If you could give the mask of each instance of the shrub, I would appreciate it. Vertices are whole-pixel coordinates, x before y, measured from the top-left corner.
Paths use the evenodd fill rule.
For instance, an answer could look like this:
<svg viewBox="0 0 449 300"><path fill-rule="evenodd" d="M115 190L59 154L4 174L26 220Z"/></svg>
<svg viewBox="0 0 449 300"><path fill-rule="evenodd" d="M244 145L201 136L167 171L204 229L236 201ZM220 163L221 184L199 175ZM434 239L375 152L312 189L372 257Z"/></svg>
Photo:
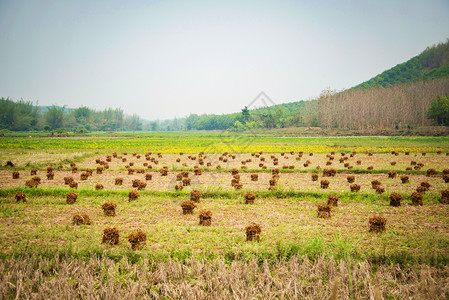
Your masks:
<svg viewBox="0 0 449 300"><path fill-rule="evenodd" d="M187 200L183 202L182 201L181 205L183 212L183 214L193 214L193 211L196 206L196 205L193 201L189 200Z"/></svg>
<svg viewBox="0 0 449 300"><path fill-rule="evenodd" d="M321 180L320 185L322 189L327 189L329 186L330 182L327 180Z"/></svg>
<svg viewBox="0 0 449 300"><path fill-rule="evenodd" d="M69 185L70 183L74 181L73 177L64 177L64 183L65 185Z"/></svg>
<svg viewBox="0 0 449 300"><path fill-rule="evenodd" d="M123 183L123 178L118 177L120 178L115 178L115 185L122 185Z"/></svg>
<svg viewBox="0 0 449 300"><path fill-rule="evenodd" d="M244 186L240 183L236 183L236 185L235 183L233 187L237 190L243 189L241 188Z"/></svg>
<svg viewBox="0 0 449 300"><path fill-rule="evenodd" d="M258 174L251 174L251 181L258 181Z"/></svg>
<svg viewBox="0 0 449 300"><path fill-rule="evenodd" d="M331 216L331 207L330 205L321 203L322 204L318 204L318 217L321 218L330 218Z"/></svg>
<svg viewBox="0 0 449 300"><path fill-rule="evenodd" d="M374 169L373 166L369 166L368 165L367 170L373 170Z"/></svg>
<svg viewBox="0 0 449 300"><path fill-rule="evenodd" d="M160 168L160 172L159 170L161 176L167 176L168 174L168 169L164 167L161 169Z"/></svg>
<svg viewBox="0 0 449 300"><path fill-rule="evenodd" d="M72 219L72 224L75 225L91 225L91 221L90 217L86 214L80 214L78 215L74 215Z"/></svg>
<svg viewBox="0 0 449 300"><path fill-rule="evenodd" d="M239 173L238 169L234 168L231 170L231 174L233 175L237 175Z"/></svg>
<svg viewBox="0 0 449 300"><path fill-rule="evenodd" d="M95 190L103 190L104 188L105 187L101 184L96 184L95 186Z"/></svg>
<svg viewBox="0 0 449 300"><path fill-rule="evenodd" d="M254 204L254 202L256 198L256 194L252 192L247 192L244 196L245 200L245 203L248 204Z"/></svg>
<svg viewBox="0 0 449 300"><path fill-rule="evenodd" d="M39 183L32 179L28 180L25 183L26 187L34 188L38 188L37 187Z"/></svg>
<svg viewBox="0 0 449 300"><path fill-rule="evenodd" d="M137 188L138 190L142 190L146 188L145 187L147 186L147 183L143 181L141 181L139 180Z"/></svg>
<svg viewBox="0 0 449 300"><path fill-rule="evenodd" d="M30 172L31 177L32 176L37 175L37 170L36 169L32 169Z"/></svg>
<svg viewBox="0 0 449 300"><path fill-rule="evenodd" d="M401 175L403 176L400 176L400 178L403 184L408 183L409 183L409 176L405 175Z"/></svg>
<svg viewBox="0 0 449 300"><path fill-rule="evenodd" d="M190 186L191 184L191 179L189 178L184 178L182 181L182 185L185 186Z"/></svg>
<svg viewBox="0 0 449 300"><path fill-rule="evenodd" d="M426 172L426 176L429 177L434 177L437 173L435 169L433 168L429 168Z"/></svg>
<svg viewBox="0 0 449 300"><path fill-rule="evenodd" d="M358 192L360 190L361 186L357 184L351 184L350 187L351 192Z"/></svg>
<svg viewBox="0 0 449 300"><path fill-rule="evenodd" d="M145 179L149 181L150 180L152 180L152 174L148 173L146 173L145 178Z"/></svg>
<svg viewBox="0 0 449 300"><path fill-rule="evenodd" d="M389 163L393 166L396 165L396 161L393 161Z"/></svg>
<svg viewBox="0 0 449 300"><path fill-rule="evenodd" d="M279 177L277 177L273 176L269 181L270 188L269 186L269 188L270 190L275 188L277 184L277 181Z"/></svg>
<svg viewBox="0 0 449 300"><path fill-rule="evenodd" d="M5 167L15 167L15 164L11 161L7 161L5 165Z"/></svg>
<svg viewBox="0 0 449 300"><path fill-rule="evenodd" d="M444 176L443 174L443 179L445 183L449 183L449 175L445 174Z"/></svg>
<svg viewBox="0 0 449 300"><path fill-rule="evenodd" d="M239 184L240 180L239 178L234 178L236 177L232 178L231 182L231 186L233 186L233 187L237 184Z"/></svg>
<svg viewBox="0 0 449 300"><path fill-rule="evenodd" d="M254 241L252 240L259 242L260 240L261 227L259 224L253 223L245 227L246 235L246 241Z"/></svg>
<svg viewBox="0 0 449 300"><path fill-rule="evenodd" d="M369 232L381 233L385 231L386 229L385 227L386 223L386 218L382 216L376 216L376 215L369 218Z"/></svg>
<svg viewBox="0 0 449 300"><path fill-rule="evenodd" d="M397 176L397 172L395 171L388 171L387 175L388 173L388 178L395 178Z"/></svg>
<svg viewBox="0 0 449 300"><path fill-rule="evenodd" d="M15 198L16 202L21 202L19 201L26 202L26 194L20 191L17 191L15 194Z"/></svg>
<svg viewBox="0 0 449 300"><path fill-rule="evenodd" d="M140 180L136 179L134 180L132 180L132 187L135 188L139 186L140 182Z"/></svg>
<svg viewBox="0 0 449 300"><path fill-rule="evenodd" d="M336 169L323 169L323 177L335 177L336 173L337 173Z"/></svg>
<svg viewBox="0 0 449 300"><path fill-rule="evenodd" d="M429 182L425 181L423 183L422 181L420 185L426 188L426 190L429 190L431 186L431 184Z"/></svg>
<svg viewBox="0 0 449 300"><path fill-rule="evenodd" d="M128 194L128 197L129 201L135 200L139 198L140 195L139 194L137 190L132 190L134 191L130 191Z"/></svg>
<svg viewBox="0 0 449 300"><path fill-rule="evenodd" d="M202 175L202 172L201 168L195 167L194 170L194 175L198 175L196 176Z"/></svg>
<svg viewBox="0 0 449 300"><path fill-rule="evenodd" d="M199 203L200 201L200 197L201 199L202 193L198 190L192 190L190 193L190 199L191 201Z"/></svg>
<svg viewBox="0 0 449 300"><path fill-rule="evenodd" d="M211 211L201 210L199 213L199 220L200 218L199 224L205 226L209 226L211 225L211 221L212 215Z"/></svg>
<svg viewBox="0 0 449 300"><path fill-rule="evenodd" d="M86 172L82 172L84 173L81 173L80 178L80 180L87 180L89 176L90 175Z"/></svg>
<svg viewBox="0 0 449 300"><path fill-rule="evenodd" d="M47 179L49 180L53 180L54 178L54 173L52 172L50 172L46 174Z"/></svg>
<svg viewBox="0 0 449 300"><path fill-rule="evenodd" d="M330 194L329 193L328 198L327 204L330 206L336 207L338 206L339 196L337 195Z"/></svg>
<svg viewBox="0 0 449 300"><path fill-rule="evenodd" d="M420 187L419 185L416 189L416 192L421 193L425 193L428 189L425 187L420 185Z"/></svg>
<svg viewBox="0 0 449 300"><path fill-rule="evenodd" d="M133 175L134 173L134 169L130 168L128 168L128 175Z"/></svg>
<svg viewBox="0 0 449 300"><path fill-rule="evenodd" d="M78 183L74 181L73 181L69 183L69 187L72 188L77 189L78 187Z"/></svg>
<svg viewBox="0 0 449 300"><path fill-rule="evenodd" d="M411 195L412 204L415 205L421 205L422 207L423 203L423 196L422 194L417 192L413 192Z"/></svg>
<svg viewBox="0 0 449 300"><path fill-rule="evenodd" d="M385 188L380 186L377 186L376 189L375 188L377 194L381 194L385 192Z"/></svg>
<svg viewBox="0 0 449 300"><path fill-rule="evenodd" d="M351 175L347 176L347 182L350 183L354 183L355 179L355 176Z"/></svg>
<svg viewBox="0 0 449 300"><path fill-rule="evenodd" d="M20 177L20 173L17 171L13 171L12 174L12 179L19 179Z"/></svg>
<svg viewBox="0 0 449 300"><path fill-rule="evenodd" d="M390 206L394 206L396 207L401 205L402 195L398 193L394 192L392 192L389 197L390 201Z"/></svg>
<svg viewBox="0 0 449 300"><path fill-rule="evenodd" d="M112 245L117 245L119 242L120 233L119 232L116 228L105 228L103 231L102 243L106 243Z"/></svg>
<svg viewBox="0 0 449 300"><path fill-rule="evenodd" d="M440 200L441 203L445 204L449 204L449 190L441 190L441 192L440 192L442 196Z"/></svg>
<svg viewBox="0 0 449 300"><path fill-rule="evenodd" d="M105 216L115 216L116 214L116 210L115 212L116 207L116 203L110 202L106 202L102 204L102 208Z"/></svg>
<svg viewBox="0 0 449 300"><path fill-rule="evenodd" d="M68 204L72 204L76 202L78 195L78 194L74 192L70 192L66 194L66 203Z"/></svg>
<svg viewBox="0 0 449 300"><path fill-rule="evenodd" d="M131 248L134 250L141 249L146 243L146 237L147 239L146 233L139 229L137 229L137 230L133 232L128 236L128 240L131 245Z"/></svg>
<svg viewBox="0 0 449 300"><path fill-rule="evenodd" d="M371 181L372 188L375 189L382 184L381 183L381 182L377 180L372 180L374 181Z"/></svg>
<svg viewBox="0 0 449 300"><path fill-rule="evenodd" d="M449 169L444 169L443 172L444 175L449 175Z"/></svg>
<svg viewBox="0 0 449 300"><path fill-rule="evenodd" d="M97 167L96 170L97 175L98 174L102 174L103 170L103 167Z"/></svg>
<svg viewBox="0 0 449 300"><path fill-rule="evenodd" d="M315 173L313 175L312 173L311 179L312 177L312 181L317 181L319 177L319 175Z"/></svg>

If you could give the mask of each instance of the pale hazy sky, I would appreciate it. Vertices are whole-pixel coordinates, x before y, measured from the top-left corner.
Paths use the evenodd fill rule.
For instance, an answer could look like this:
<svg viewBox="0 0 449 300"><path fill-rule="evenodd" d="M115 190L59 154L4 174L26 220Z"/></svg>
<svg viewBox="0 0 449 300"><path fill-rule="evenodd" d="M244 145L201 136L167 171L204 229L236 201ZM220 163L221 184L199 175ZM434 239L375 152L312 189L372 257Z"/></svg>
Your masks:
<svg viewBox="0 0 449 300"><path fill-rule="evenodd" d="M417 55L428 46L449 39L449 0L298 1L129 1L59 0L52 1L16 0L0 0L0 97L38 101L40 105L66 105L70 107L86 106L97 109L121 107L128 114L136 113L147 119L163 119L186 116L190 113L226 113L239 111L263 90L276 103L295 101L316 97L326 87L337 89L349 88Z"/></svg>

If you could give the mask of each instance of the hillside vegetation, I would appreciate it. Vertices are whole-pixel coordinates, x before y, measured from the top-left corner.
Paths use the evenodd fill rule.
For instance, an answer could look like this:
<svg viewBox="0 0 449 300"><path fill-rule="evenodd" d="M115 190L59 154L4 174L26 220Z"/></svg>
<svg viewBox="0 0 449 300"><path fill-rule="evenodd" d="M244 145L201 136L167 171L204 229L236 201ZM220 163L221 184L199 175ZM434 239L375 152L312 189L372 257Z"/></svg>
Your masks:
<svg viewBox="0 0 449 300"><path fill-rule="evenodd" d="M401 64L399 64L392 68L374 77L369 80L358 85L355 88L385 87L401 83L407 83L419 80L431 79L449 76L449 40L444 43L440 43L427 48L420 54Z"/></svg>

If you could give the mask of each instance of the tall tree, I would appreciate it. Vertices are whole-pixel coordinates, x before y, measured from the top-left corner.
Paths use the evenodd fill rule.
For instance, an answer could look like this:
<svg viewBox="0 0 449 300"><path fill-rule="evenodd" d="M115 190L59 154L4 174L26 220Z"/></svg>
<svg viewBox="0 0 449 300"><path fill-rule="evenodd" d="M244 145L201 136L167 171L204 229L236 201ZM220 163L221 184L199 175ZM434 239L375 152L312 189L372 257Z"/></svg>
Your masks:
<svg viewBox="0 0 449 300"><path fill-rule="evenodd" d="M438 97L432 100L431 105L427 108L426 115L428 118L433 119L435 120L437 124L442 125L449 125L449 96L445 97Z"/></svg>
<svg viewBox="0 0 449 300"><path fill-rule="evenodd" d="M64 108L53 106L51 108L50 106L44 116L47 125L49 125L52 130L58 129L63 127L64 117Z"/></svg>
<svg viewBox="0 0 449 300"><path fill-rule="evenodd" d="M250 114L249 110L246 105L241 111L241 113L242 123L244 124L248 122L249 122L250 118Z"/></svg>

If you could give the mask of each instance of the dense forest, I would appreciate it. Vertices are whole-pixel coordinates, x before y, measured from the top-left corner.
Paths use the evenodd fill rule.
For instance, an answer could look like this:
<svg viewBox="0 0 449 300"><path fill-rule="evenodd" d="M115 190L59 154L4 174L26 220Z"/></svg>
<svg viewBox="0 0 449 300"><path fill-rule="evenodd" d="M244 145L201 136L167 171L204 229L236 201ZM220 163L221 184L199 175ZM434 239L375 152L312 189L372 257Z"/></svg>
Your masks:
<svg viewBox="0 0 449 300"><path fill-rule="evenodd" d="M408 83L413 81L445 77L449 77L449 40L444 43L440 43L427 48L420 54L405 62L385 71L371 79L356 86L355 88L368 88L381 86L385 87L401 83Z"/></svg>
<svg viewBox="0 0 449 300"><path fill-rule="evenodd" d="M57 131L62 132L68 130L81 133L89 131L141 131L219 130L242 131L259 128L314 127L360 130L376 128L381 129L407 128L435 124L447 125L449 116L435 116L435 111L442 111L433 107L433 113L426 113L433 99L440 96L445 105L449 95L449 41L427 48L419 55L404 63L400 64L353 88L339 92L325 90L317 100L299 101L254 109L242 108L240 112L219 115L211 114L198 115L193 113L187 117L161 121L144 121L138 115L126 116L122 109L109 109L98 111L85 107L70 109L56 106L40 107L29 101L0 98L0 130L22 131L35 130Z"/></svg>

